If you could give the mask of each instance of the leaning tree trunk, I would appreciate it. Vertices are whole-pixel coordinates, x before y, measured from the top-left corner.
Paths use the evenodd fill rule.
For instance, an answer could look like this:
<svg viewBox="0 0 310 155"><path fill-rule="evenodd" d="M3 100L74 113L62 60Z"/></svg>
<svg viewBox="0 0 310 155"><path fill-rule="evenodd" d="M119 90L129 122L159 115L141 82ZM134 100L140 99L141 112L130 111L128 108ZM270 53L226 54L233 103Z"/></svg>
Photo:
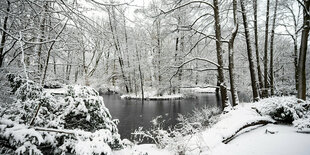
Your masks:
<svg viewBox="0 0 310 155"><path fill-rule="evenodd" d="M218 76L220 85L220 89L222 102L222 107L224 110L224 108L229 106L229 103L227 94L227 90L224 79L223 66L223 54L221 38L221 31L220 18L219 13L218 0L213 0L214 6L214 13L215 23L215 27L216 45L217 56L219 68L218 66Z"/></svg>
<svg viewBox="0 0 310 155"><path fill-rule="evenodd" d="M275 95L274 94L274 78L273 63L273 59L274 43L275 27L276 18L277 16L277 12L278 0L275 1L275 6L273 20L272 28L271 32L270 45L270 84L271 96Z"/></svg>
<svg viewBox="0 0 310 155"><path fill-rule="evenodd" d="M270 0L267 0L267 4L266 19L265 33L265 37L264 54L264 84L263 97L268 97L268 84L269 86L268 81L268 35L269 29L268 31L269 25L269 10Z"/></svg>
<svg viewBox="0 0 310 155"><path fill-rule="evenodd" d="M310 1L308 0L304 0L303 2L304 7L303 14L303 26L301 40L299 57L298 70L298 87L297 98L304 100L306 100L306 58L308 42L309 31L310 27L310 16L309 12L310 8Z"/></svg>
<svg viewBox="0 0 310 155"><path fill-rule="evenodd" d="M260 95L262 93L261 90L263 87L263 82L261 69L260 64L260 59L258 45L258 35L257 18L257 0L255 0L253 1L254 17L254 35L255 43L254 41L255 45L256 59L257 67L258 79L260 91L259 90Z"/></svg>
<svg viewBox="0 0 310 155"><path fill-rule="evenodd" d="M237 0L233 0L233 8L234 26L235 24L234 29L231 35L231 37L229 41L228 52L229 50L229 69L230 85L231 89L230 87L232 98L232 105L235 106L239 104L239 101L235 85L234 65L234 41L236 36L238 32L238 25L239 27L237 20Z"/></svg>
<svg viewBox="0 0 310 155"><path fill-rule="evenodd" d="M251 82L252 87L253 99L254 101L258 101L259 99L259 97L257 89L257 83L255 75L254 60L253 62L252 50L251 46L250 35L249 31L247 18L246 13L245 7L244 0L239 1L241 2L241 6L243 21L243 23L245 31L246 43L247 47L247 51L249 63L250 72Z"/></svg>

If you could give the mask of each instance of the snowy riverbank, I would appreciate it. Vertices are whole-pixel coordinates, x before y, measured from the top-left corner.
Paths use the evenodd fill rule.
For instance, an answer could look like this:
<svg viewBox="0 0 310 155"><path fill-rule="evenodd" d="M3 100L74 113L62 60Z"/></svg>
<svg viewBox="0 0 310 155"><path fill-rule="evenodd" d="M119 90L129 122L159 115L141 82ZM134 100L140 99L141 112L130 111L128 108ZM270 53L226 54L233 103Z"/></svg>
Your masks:
<svg viewBox="0 0 310 155"><path fill-rule="evenodd" d="M170 100L183 99L184 97L184 95L182 94L172 94L170 95L166 94L161 96L155 95L151 95L147 93L146 95L145 93L144 99L147 100ZM142 95L141 94L139 95L132 94L128 94L126 95L122 95L121 98L124 99L142 99Z"/></svg>
<svg viewBox="0 0 310 155"><path fill-rule="evenodd" d="M252 103L242 104L225 114L221 114L219 117L218 122L211 127L193 135L189 135L175 141L173 145L185 147L184 152L186 154L215 154L213 155L222 154L271 154L310 154L310 134L296 132L304 129L294 127L299 119L307 120L303 123L309 123L309 112L303 106L309 109L309 103L298 104L296 99L293 97L275 97L277 98L264 99L257 103ZM119 155L128 154L140 154L147 153L148 155L157 154L175 154L180 152L170 147L160 150L154 145L144 145L136 145L113 153ZM289 120L288 117L295 119L294 126L290 125L272 124L280 121L281 119L285 121ZM279 112L285 120L278 118L274 112Z"/></svg>
<svg viewBox="0 0 310 155"><path fill-rule="evenodd" d="M158 95L157 91L153 90L154 91L146 91L144 94L144 99L147 100L171 100L187 98L195 96L194 94L201 93L215 93L216 88L212 88L208 87L204 88L198 87L194 87L192 88L182 88L181 91L183 93L173 94L168 94ZM125 94L121 95L121 98L124 99L142 99L142 95L140 91L139 93L135 94L133 93L129 94Z"/></svg>

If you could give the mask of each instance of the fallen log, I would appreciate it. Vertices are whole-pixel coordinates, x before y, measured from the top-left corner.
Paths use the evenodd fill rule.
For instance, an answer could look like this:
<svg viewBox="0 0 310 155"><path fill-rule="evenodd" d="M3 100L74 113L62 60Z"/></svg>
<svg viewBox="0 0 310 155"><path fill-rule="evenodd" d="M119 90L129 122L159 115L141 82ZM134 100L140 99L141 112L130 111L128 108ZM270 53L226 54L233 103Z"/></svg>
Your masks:
<svg viewBox="0 0 310 155"><path fill-rule="evenodd" d="M236 131L235 130L234 134L226 138L224 137L225 138L221 141L225 144L226 144L233 140L240 131L246 128L258 125L265 125L271 123L275 123L274 121L266 120L257 120L259 121L252 122L245 125L241 127Z"/></svg>

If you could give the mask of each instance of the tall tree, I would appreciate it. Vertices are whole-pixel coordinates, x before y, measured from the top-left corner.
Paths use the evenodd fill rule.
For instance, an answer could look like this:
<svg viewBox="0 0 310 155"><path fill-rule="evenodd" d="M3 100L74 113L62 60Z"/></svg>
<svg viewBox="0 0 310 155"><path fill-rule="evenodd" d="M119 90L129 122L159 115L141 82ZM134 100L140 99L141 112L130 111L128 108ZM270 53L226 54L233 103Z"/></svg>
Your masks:
<svg viewBox="0 0 310 155"><path fill-rule="evenodd" d="M254 36L255 42L254 40L255 45L256 61L257 70L258 78L259 85L260 89L259 93L261 94L261 90L263 87L263 81L261 69L260 64L260 58L258 44L258 29L257 22L258 24L257 13L257 0L253 0L254 17L254 21L253 19L254 25Z"/></svg>
<svg viewBox="0 0 310 155"><path fill-rule="evenodd" d="M237 19L237 0L233 0L233 14L234 24L234 28L232 32L231 37L229 41L229 68L230 86L232 98L232 105L235 106L239 104L239 101L236 89L235 82L234 64L234 41L236 36L238 32L238 27L239 27Z"/></svg>
<svg viewBox="0 0 310 155"><path fill-rule="evenodd" d="M267 0L266 18L265 32L265 36L264 53L264 84L263 97L268 97L268 84L269 86L268 79L268 42L269 26L269 10L270 0Z"/></svg>
<svg viewBox="0 0 310 155"><path fill-rule="evenodd" d="M220 16L219 11L218 0L213 0L214 18L215 22L214 23L215 34L216 40L216 46L218 65L219 65L218 70L218 75L220 86L220 90L222 102L222 108L229 106L228 98L227 93L227 89L225 84L223 68L223 56L221 31Z"/></svg>
<svg viewBox="0 0 310 155"><path fill-rule="evenodd" d="M6 42L7 34L6 35L8 21L10 10L10 6L11 2L8 0L7 1L6 15L3 22L3 29L1 38L0 47L0 68L2 67L5 55L8 53L6 52L4 52L4 50Z"/></svg>
<svg viewBox="0 0 310 155"><path fill-rule="evenodd" d="M286 2L278 4L282 6L288 11L288 12L290 15L284 17L284 24L281 25L284 26L286 31L288 35L292 38L294 46L294 50L293 54L295 74L295 86L296 92L298 89L298 37L299 37L298 35L300 27L300 22L302 14L300 5L297 9L295 8L294 7L294 1L290 3ZM290 22L292 21L293 30L295 31L291 32L291 27L288 23L287 25L287 18L292 19L288 21Z"/></svg>
<svg viewBox="0 0 310 155"><path fill-rule="evenodd" d="M258 101L259 100L259 96L257 88L257 83L255 73L254 63L252 53L251 43L250 39L250 35L248 25L248 21L247 19L245 7L244 0L240 0L242 16L243 18L243 25L244 25L246 41L247 49L248 58L250 71L251 83L252 87L253 99L254 101Z"/></svg>
<svg viewBox="0 0 310 155"><path fill-rule="evenodd" d="M310 25L310 0L306 0L300 1L302 0L297 0L303 8L303 23L301 40L300 47L299 59L298 66L298 87L297 98L301 99L306 100L306 56L307 52L308 40Z"/></svg>
<svg viewBox="0 0 310 155"><path fill-rule="evenodd" d="M275 95L274 94L274 76L273 63L273 59L274 45L274 41L275 29L277 14L278 0L275 1L275 6L274 11L272 27L271 31L270 46L270 68L269 66L270 70L270 86L271 96Z"/></svg>

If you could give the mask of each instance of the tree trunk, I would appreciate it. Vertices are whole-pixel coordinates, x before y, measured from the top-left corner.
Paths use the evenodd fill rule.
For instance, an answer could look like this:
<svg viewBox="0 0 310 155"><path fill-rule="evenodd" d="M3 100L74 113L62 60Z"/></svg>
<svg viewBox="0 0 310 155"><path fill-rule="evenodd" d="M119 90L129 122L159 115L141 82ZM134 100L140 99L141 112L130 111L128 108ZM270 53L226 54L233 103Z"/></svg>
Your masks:
<svg viewBox="0 0 310 155"><path fill-rule="evenodd" d="M44 8L41 19L40 24L40 29L39 29L40 31L38 37L38 42L42 44L40 44L37 45L38 63L38 71L41 75L41 73L43 69L43 65L41 60L42 54L42 49L43 45L42 42L45 40L43 39L45 35L46 15L48 11L48 2L45 2L44 7Z"/></svg>
<svg viewBox="0 0 310 155"><path fill-rule="evenodd" d="M126 48L125 50L127 58L127 66L129 70L130 68L130 62L129 57L130 55L128 49L129 51L128 42L128 37L126 24L125 11L124 9L123 16L123 22L124 28L125 44ZM132 92L132 87L131 76L130 72L128 72L128 76L127 80L128 82L129 92Z"/></svg>
<svg viewBox="0 0 310 155"><path fill-rule="evenodd" d="M258 45L258 32L257 21L258 23L257 18L257 0L253 0L254 16L254 31L255 47L256 56L257 70L259 86L260 90L259 91L260 95L262 93L261 90L263 87L263 82L261 69L260 64L260 59Z"/></svg>
<svg viewBox="0 0 310 155"><path fill-rule="evenodd" d="M157 56L158 54L157 58L158 64L157 63L158 67L157 65L158 69L158 88L161 88L161 79L162 81L161 72L161 41L160 24L161 24L160 19L157 19L156 24L157 41L157 53L158 51ZM160 97L162 95L161 92L159 93Z"/></svg>
<svg viewBox="0 0 310 155"><path fill-rule="evenodd" d="M139 57L137 45L136 46L136 54L138 62L138 67L140 80L141 94L141 99L143 102L144 98L144 89L143 78L143 74L141 70L140 59L140 55Z"/></svg>
<svg viewBox="0 0 310 155"><path fill-rule="evenodd" d="M178 64L178 60L177 56L178 58L179 44L179 32L178 32L176 40L175 49L175 64L179 65ZM176 90L175 89L177 88L173 87L172 90L173 88L172 93L175 94Z"/></svg>
<svg viewBox="0 0 310 155"><path fill-rule="evenodd" d="M308 0L309 1L304 0L303 2L304 7L303 14L303 26L301 40L299 57L298 68L298 87L297 98L304 100L306 100L306 58L308 42L309 31L310 27L310 17L309 13L310 7L310 1Z"/></svg>
<svg viewBox="0 0 310 155"><path fill-rule="evenodd" d="M271 32L270 45L270 68L269 66L270 70L270 84L271 96L275 95L274 94L274 79L273 62L273 58L274 42L275 29L275 25L277 14L277 12L278 0L276 0L275 3L274 13L273 20L272 28Z"/></svg>
<svg viewBox="0 0 310 155"><path fill-rule="evenodd" d="M58 39L58 38L65 28L67 24L68 20L66 20L65 24L63 26L56 36L54 41L52 42L47 52L47 57L45 63L44 71L43 73L43 77L41 83L43 86L44 84L44 82L46 77L48 66L51 53L51 52L56 41L55 40Z"/></svg>
<svg viewBox="0 0 310 155"><path fill-rule="evenodd" d="M254 63L252 53L251 43L250 39L250 35L248 25L248 21L247 19L245 7L244 0L239 1L241 2L241 6L243 21L243 23L245 31L246 43L247 47L247 51L249 63L250 72L251 82L252 87L253 99L254 101L258 101L259 99L258 91L257 90L257 83L255 73Z"/></svg>
<svg viewBox="0 0 310 155"><path fill-rule="evenodd" d="M182 63L182 56L181 58L183 51L184 53L184 47L185 49L184 42L184 34L183 32L179 33L181 34L180 41L180 49L178 58L178 62L181 63ZM182 85L182 70L180 70L178 74L178 82L179 80L178 84L179 82L178 86L177 93L180 93L180 88Z"/></svg>
<svg viewBox="0 0 310 155"><path fill-rule="evenodd" d="M53 67L55 78L57 74L57 68L56 70L57 67L56 62L56 58L57 57L53 56Z"/></svg>
<svg viewBox="0 0 310 155"><path fill-rule="evenodd" d="M116 23L114 7L112 5L112 16L110 12L108 13L109 17L109 22L112 34L112 36L114 43L115 49L118 54L118 59L121 71L121 74L124 82L126 93L129 93L129 89L127 83L126 77L124 71L123 67L124 68L121 50L120 47L119 41L116 33L117 33L116 27ZM111 19L113 16L113 22L112 24L112 19Z"/></svg>
<svg viewBox="0 0 310 155"><path fill-rule="evenodd" d="M218 68L218 76L220 85L220 89L222 105L222 109L229 106L229 103L227 93L227 89L225 83L223 69L223 54L221 38L221 31L220 18L219 13L218 0L213 0L214 6L214 11L215 25L214 30L215 28L216 43L216 47L218 63L219 67Z"/></svg>
<svg viewBox="0 0 310 155"><path fill-rule="evenodd" d="M269 27L269 10L270 0L267 0L267 5L266 18L265 33L265 37L264 54L264 84L263 97L268 97L268 84L269 86L268 79L268 35L269 29L268 31Z"/></svg>
<svg viewBox="0 0 310 155"><path fill-rule="evenodd" d="M297 33L296 36L295 34L296 38L294 38L294 56L293 54L294 60L295 74L295 88L297 92L298 90L298 52L297 37Z"/></svg>
<svg viewBox="0 0 310 155"><path fill-rule="evenodd" d="M8 4L6 11L7 11L7 14L4 19L3 23L3 27L4 31L2 33L1 41L0 46L0 68L2 67L4 59L5 54L4 52L4 48L6 40L6 33L5 31L7 31L7 26L8 18L10 10L10 6L11 2L8 0L7 0L7 4Z"/></svg>
<svg viewBox="0 0 310 155"><path fill-rule="evenodd" d="M230 85L231 89L230 87L232 98L232 105L235 106L239 104L239 101L235 85L234 65L234 41L236 36L238 32L237 12L237 0L233 0L233 7L234 25L234 29L231 35L231 37L229 41L228 52L229 50L229 69Z"/></svg>

